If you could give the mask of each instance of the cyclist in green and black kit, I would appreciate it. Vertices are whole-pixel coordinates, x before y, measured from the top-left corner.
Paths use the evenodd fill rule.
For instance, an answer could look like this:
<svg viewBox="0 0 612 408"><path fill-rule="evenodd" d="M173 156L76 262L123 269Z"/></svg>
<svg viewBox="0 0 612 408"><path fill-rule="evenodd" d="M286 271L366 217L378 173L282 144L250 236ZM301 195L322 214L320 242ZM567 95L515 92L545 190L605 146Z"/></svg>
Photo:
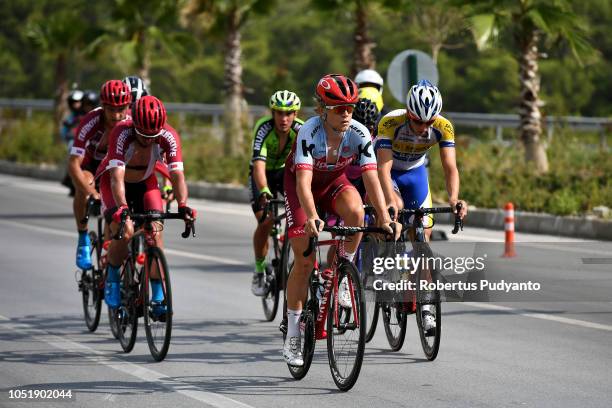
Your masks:
<svg viewBox="0 0 612 408"><path fill-rule="evenodd" d="M251 161L249 176L250 202L255 216L259 221L268 200L284 193L283 182L285 161L292 147L303 121L297 118L301 103L299 97L294 93L287 90L274 92L268 103L273 115L262 117L256 124L254 130L253 155ZM265 258L268 251L269 236L272 226L272 222L269 217L256 227L253 238L253 243L255 258L255 271L253 275L251 290L255 296L264 296L266 291L264 275L265 267Z"/></svg>

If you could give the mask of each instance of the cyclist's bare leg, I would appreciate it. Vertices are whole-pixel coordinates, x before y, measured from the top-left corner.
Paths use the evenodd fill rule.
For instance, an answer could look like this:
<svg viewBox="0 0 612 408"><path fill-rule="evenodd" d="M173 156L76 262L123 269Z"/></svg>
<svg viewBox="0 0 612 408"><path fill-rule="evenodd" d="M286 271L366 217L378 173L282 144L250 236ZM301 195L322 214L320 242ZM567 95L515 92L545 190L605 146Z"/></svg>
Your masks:
<svg viewBox="0 0 612 408"><path fill-rule="evenodd" d="M108 251L108 259L110 264L116 266L120 266L128 255L128 243L134 233L132 221L128 219L125 224L123 236L122 240L112 239ZM119 227L118 223L112 222L110 225L110 230L113 237L117 234Z"/></svg>
<svg viewBox="0 0 612 408"><path fill-rule="evenodd" d="M87 230L87 223L82 224L81 220L85 217L87 208L87 202L89 195L87 191L80 189L78 183L74 183L75 185L75 193L73 201L73 211L78 231L83 231ZM85 181L87 185L92 186L94 185L94 177L92 173L86 170L83 170L83 176Z"/></svg>
<svg viewBox="0 0 612 408"><path fill-rule="evenodd" d="M268 252L269 246L269 237L272 230L273 224L273 220L271 217L267 217L262 223L258 224L254 232L253 237L253 244L255 259L265 258ZM255 213L256 220L259 220L263 213L263 211L259 211Z"/></svg>
<svg viewBox="0 0 612 408"><path fill-rule="evenodd" d="M291 310L303 310L303 299L307 297L308 283L308 278L314 267L315 251L307 258L303 257L303 252L308 248L309 238L306 236L290 238L291 245L294 255L294 263L289 275L287 283L287 308Z"/></svg>
<svg viewBox="0 0 612 408"><path fill-rule="evenodd" d="M353 188L350 188L343 191L336 197L335 210L339 216L343 219L346 226L363 226L364 218L364 211L360 195L357 190ZM347 239L345 245L345 249L347 253L355 254L359 245L361 239L362 233L359 233L352 236L351 239Z"/></svg>
<svg viewBox="0 0 612 408"><path fill-rule="evenodd" d="M153 233L153 237L155 244L155 246L159 248L163 248L163 224L160 222L152 222L153 231L158 231L158 232ZM160 279L160 275L159 270L155 262L150 270L150 275L151 279Z"/></svg>

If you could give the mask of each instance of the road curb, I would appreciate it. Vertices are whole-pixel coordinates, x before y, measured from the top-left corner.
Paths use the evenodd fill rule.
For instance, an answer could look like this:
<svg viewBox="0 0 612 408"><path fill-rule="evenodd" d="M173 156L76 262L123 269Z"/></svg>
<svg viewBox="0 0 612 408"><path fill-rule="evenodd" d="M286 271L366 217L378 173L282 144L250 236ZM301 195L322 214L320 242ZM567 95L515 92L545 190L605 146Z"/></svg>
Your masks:
<svg viewBox="0 0 612 408"><path fill-rule="evenodd" d="M515 211L515 231L520 232L554 235L612 241L612 221L588 217L557 216L546 214ZM230 202L249 203L249 193L246 187L200 181L187 183L190 197ZM40 179L60 181L64 176L65 170L54 165L45 165L23 164L0 160L0 173ZM474 209L470 208L466 227L472 226L498 230L504 230L504 212L500 209ZM436 222L450 223L450 216L441 214L436 216Z"/></svg>

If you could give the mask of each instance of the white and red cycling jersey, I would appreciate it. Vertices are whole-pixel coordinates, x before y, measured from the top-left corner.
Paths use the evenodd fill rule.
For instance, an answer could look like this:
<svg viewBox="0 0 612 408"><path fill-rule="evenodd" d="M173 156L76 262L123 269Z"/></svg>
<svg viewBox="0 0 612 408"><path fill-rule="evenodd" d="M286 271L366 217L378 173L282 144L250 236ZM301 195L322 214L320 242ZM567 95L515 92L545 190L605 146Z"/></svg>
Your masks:
<svg viewBox="0 0 612 408"><path fill-rule="evenodd" d="M296 141L286 161L284 178L285 198L285 205L289 238L301 236L305 234L304 228L307 218L305 211L300 202L297 192L296 170L312 171L311 189L314 201L324 212L337 215L336 206L336 200L343 191L355 188L346 177L346 171L351 162L356 162L362 171L377 171L377 163L368 129L359 122L352 120L348 129L344 132L333 162L329 162L328 153L327 137L320 117L313 117L306 121L299 131Z"/></svg>
<svg viewBox="0 0 612 408"><path fill-rule="evenodd" d="M126 120L119 123L112 131L109 136L108 152L100 165L96 174L96 178L100 177L108 170L119 167L130 169L130 161L138 144L134 126L132 120ZM182 155L180 138L175 129L166 124L150 150L151 152L147 165L141 170L146 170L141 180L143 181L153 174L156 168L159 172L165 163L169 172L184 170Z"/></svg>
<svg viewBox="0 0 612 408"><path fill-rule="evenodd" d="M107 152L107 142L103 146L102 142L105 133L104 116L104 112L102 107L98 107L86 114L81 120L76 130L76 136L70 151L70 155L76 156L84 158L83 162L83 166L87 166L89 162L99 162L104 159ZM130 120L131 116L128 114L125 120Z"/></svg>
<svg viewBox="0 0 612 408"><path fill-rule="evenodd" d="M363 171L374 170L378 169L370 134L367 128L355 120L351 120L350 126L344 133L336 155L337 161L329 164L327 154L327 139L321 118L317 116L306 121L299 131L296 142L286 162L286 168L293 173L297 170L313 170L312 186L313 190L329 184L345 172L347 167L354 161L358 164Z"/></svg>

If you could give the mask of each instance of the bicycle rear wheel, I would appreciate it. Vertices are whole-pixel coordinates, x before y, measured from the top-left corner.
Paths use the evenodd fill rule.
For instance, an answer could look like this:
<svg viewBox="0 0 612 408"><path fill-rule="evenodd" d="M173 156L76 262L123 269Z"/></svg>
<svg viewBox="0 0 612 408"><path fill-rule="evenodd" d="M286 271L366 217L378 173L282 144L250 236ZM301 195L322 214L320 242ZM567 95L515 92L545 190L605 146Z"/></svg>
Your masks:
<svg viewBox="0 0 612 408"><path fill-rule="evenodd" d="M118 332L118 338L124 352L128 353L132 351L136 340L137 335L138 319L136 305L138 298L138 285L134 281L133 277L135 272L132 258L128 258L124 264L123 272L121 282L121 305L116 309L110 311L113 316Z"/></svg>
<svg viewBox="0 0 612 408"><path fill-rule="evenodd" d="M100 253L101 245L98 239L96 232L90 230L89 235L91 243L91 249L90 253L92 261L92 268L87 270L83 270L79 284L79 289L82 294L82 299L85 323L89 331L94 332L97 328L99 323L101 312L101 303L103 296L103 285L100 261Z"/></svg>
<svg viewBox="0 0 612 408"><path fill-rule="evenodd" d="M365 345L366 324L365 311L365 303L362 295L361 284L358 271L352 263L344 262L337 267L337 280L338 286L333 289L327 320L327 343L328 357L331 373L336 386L343 391L348 391L353 387L359 375L363 360ZM345 278L346 280L352 306L348 307L342 306L340 301L336 299Z"/></svg>
<svg viewBox="0 0 612 408"><path fill-rule="evenodd" d="M151 355L157 361L162 361L166 356L170 346L172 327L172 292L169 271L165 257L161 249L156 247L148 247L147 252L145 271L142 279L143 311L146 337ZM163 290L163 300L160 306L152 306L152 300L151 281L150 276L153 267L158 269Z"/></svg>
<svg viewBox="0 0 612 408"><path fill-rule="evenodd" d="M380 307L377 302L376 290L374 290L373 283L375 276L372 272L372 264L376 249L374 242L368 235L365 235L360 244L357 254L357 259L356 263L360 272L364 293L366 309L366 335L365 339L366 343L372 340L375 333L378 321Z"/></svg>
<svg viewBox="0 0 612 408"><path fill-rule="evenodd" d="M428 360L433 361L437 356L439 349L441 337L441 309L440 292L437 290L427 290L427 288L422 289L417 284L416 299L417 299L416 316L417 325L422 347L425 355ZM417 273L417 282L424 280L431 282L437 282L438 273L434 270L430 271L420 268ZM433 319L435 326L425 330L426 322L425 314L429 315L426 319Z"/></svg>
<svg viewBox="0 0 612 408"><path fill-rule="evenodd" d="M380 307L383 319L383 323L387 339L392 351L399 351L403 345L405 339L407 322L407 313L401 302L390 301L388 302L381 302Z"/></svg>
<svg viewBox="0 0 612 408"><path fill-rule="evenodd" d="M315 334L314 315L316 312L317 302L310 299L308 301L308 305L303 311L299 321L303 360L304 362L303 366L295 366L287 365L291 374L295 379L300 380L305 377L308 372L312 362L314 354L316 340L315 339ZM282 337L286 340L286 334Z"/></svg>
<svg viewBox="0 0 612 408"><path fill-rule="evenodd" d="M266 265L265 275L267 291L266 295L262 299L262 304L266 321L273 321L277 313L279 303L280 289L277 277L278 277L278 268L273 265Z"/></svg>

